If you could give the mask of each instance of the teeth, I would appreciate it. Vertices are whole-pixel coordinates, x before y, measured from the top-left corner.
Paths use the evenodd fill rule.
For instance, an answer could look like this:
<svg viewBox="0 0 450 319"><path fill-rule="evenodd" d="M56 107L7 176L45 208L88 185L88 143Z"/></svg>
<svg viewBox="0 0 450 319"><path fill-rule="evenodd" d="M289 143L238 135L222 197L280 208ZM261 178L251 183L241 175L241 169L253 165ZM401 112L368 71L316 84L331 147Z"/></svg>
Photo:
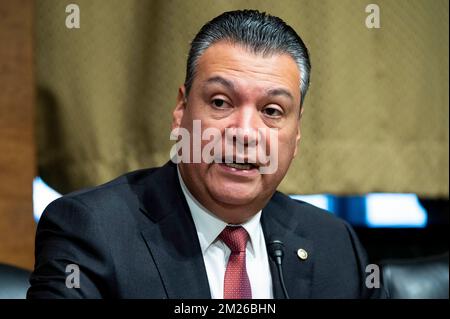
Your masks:
<svg viewBox="0 0 450 319"><path fill-rule="evenodd" d="M242 170L249 170L253 168L253 165L249 164L243 164L245 163L240 164L236 163L225 163L226 166Z"/></svg>

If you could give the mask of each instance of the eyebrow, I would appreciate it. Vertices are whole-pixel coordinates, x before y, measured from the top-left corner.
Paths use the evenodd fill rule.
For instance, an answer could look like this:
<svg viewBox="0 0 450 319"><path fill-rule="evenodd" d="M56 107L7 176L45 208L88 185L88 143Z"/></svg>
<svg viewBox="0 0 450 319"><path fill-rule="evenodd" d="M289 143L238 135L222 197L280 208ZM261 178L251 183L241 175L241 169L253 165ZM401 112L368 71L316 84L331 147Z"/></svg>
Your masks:
<svg viewBox="0 0 450 319"><path fill-rule="evenodd" d="M269 89L267 92L268 95L273 96L284 96L288 98L292 101L294 101L294 98L292 94L287 90L281 88L277 88L275 89Z"/></svg>
<svg viewBox="0 0 450 319"><path fill-rule="evenodd" d="M229 89L236 92L234 84L230 81L220 76L215 76L208 79L203 83L206 85L210 84L214 84L216 83L228 88ZM266 94L270 96L284 96L288 98L292 101L294 101L294 97L293 96L288 90L281 88L276 88L274 89L270 89L266 91Z"/></svg>
<svg viewBox="0 0 450 319"><path fill-rule="evenodd" d="M206 86L208 84L213 84L215 83L220 84L234 91L235 91L235 89L234 84L230 81L220 76L215 76L208 79L204 82Z"/></svg>

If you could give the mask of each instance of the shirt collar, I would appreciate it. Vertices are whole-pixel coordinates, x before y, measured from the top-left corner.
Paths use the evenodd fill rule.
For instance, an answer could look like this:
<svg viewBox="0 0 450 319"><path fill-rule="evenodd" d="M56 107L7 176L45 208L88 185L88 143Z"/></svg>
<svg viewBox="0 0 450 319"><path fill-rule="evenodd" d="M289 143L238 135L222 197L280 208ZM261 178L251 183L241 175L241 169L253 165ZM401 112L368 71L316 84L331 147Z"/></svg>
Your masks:
<svg viewBox="0 0 450 319"><path fill-rule="evenodd" d="M203 254L215 241L220 234L228 224L219 218L207 209L190 193L181 176L177 165L177 172L181 187L191 212L198 236L201 248ZM249 250L253 255L255 252L255 245L259 244L258 237L259 231L261 230L260 219L262 210L261 210L247 221L240 225L248 232L250 240Z"/></svg>

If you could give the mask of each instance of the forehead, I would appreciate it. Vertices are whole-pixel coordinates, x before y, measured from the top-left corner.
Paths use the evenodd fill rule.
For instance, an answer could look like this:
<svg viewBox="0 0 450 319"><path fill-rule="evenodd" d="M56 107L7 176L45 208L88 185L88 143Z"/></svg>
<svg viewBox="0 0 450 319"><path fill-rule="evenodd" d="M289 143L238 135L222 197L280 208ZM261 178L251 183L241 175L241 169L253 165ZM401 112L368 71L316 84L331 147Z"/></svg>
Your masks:
<svg viewBox="0 0 450 319"><path fill-rule="evenodd" d="M289 54L279 54L275 53L270 55L256 54L238 44L234 44L226 42L219 42L209 47L203 54L198 61L194 82L201 83L214 76L220 76L228 79L241 87L246 87L250 89L255 89L259 88L263 89L282 88L289 90L296 99L300 100L300 73L294 60Z"/></svg>

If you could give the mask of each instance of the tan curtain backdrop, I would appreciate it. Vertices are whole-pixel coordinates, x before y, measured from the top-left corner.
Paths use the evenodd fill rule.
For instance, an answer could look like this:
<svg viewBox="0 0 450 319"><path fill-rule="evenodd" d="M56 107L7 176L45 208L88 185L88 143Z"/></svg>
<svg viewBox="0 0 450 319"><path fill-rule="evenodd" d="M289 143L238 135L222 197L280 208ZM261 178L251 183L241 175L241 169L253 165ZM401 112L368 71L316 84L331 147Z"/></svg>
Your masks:
<svg viewBox="0 0 450 319"><path fill-rule="evenodd" d="M130 170L160 165L169 160L169 151L173 142L169 140L171 115L179 85L183 82L189 41L203 24L222 12L235 9L256 8L281 17L298 31L310 49L313 67L311 88L305 104L300 151L280 189L288 193L316 193L357 194L369 192L412 192L431 197L448 197L449 181L449 96L448 92L449 24L448 0L377 0L380 9L381 29L368 29L365 24L367 14L364 10L371 0L260 1L198 0L187 1L101 0L77 0L80 10L80 29L69 29L65 27L66 6L75 1L41 0L37 2L37 22L38 148L39 174L52 186L64 193L78 188L99 184Z"/></svg>

